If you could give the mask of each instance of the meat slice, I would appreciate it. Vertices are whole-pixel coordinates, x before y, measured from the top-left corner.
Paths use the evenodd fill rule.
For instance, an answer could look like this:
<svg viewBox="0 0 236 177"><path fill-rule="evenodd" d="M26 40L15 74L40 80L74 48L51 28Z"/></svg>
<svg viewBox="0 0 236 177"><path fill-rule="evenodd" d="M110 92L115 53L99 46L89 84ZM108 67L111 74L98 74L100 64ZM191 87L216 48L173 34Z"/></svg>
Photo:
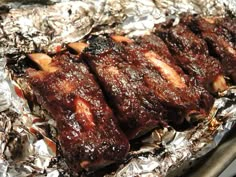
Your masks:
<svg viewBox="0 0 236 177"><path fill-rule="evenodd" d="M82 169L89 170L94 170L98 168L103 167L111 163L124 159L124 158L129 150L129 141L117 125L117 121L105 100L102 92L88 68L81 60L77 61L77 63L70 62L76 58L76 57L70 54L61 54L51 58L44 54L32 54L28 56L40 66L41 70L29 69L27 70L29 82L31 85L38 101L52 116L56 120L59 136L59 140L64 155L70 168L77 172Z"/></svg>
<svg viewBox="0 0 236 177"><path fill-rule="evenodd" d="M212 23L207 20L203 18L198 16L194 17L193 16L190 16L183 18L182 23L186 24L193 32L200 36L207 42L210 53L212 55L218 59L221 63L223 67L224 71L224 72L227 76L231 77L235 84L236 82L236 50L235 46L232 42L231 43L229 37L227 40L227 36L225 32L216 24ZM228 26L227 28L229 28L229 26L226 22L221 25Z"/></svg>
<svg viewBox="0 0 236 177"><path fill-rule="evenodd" d="M149 89L144 86L141 79L141 73L137 72L136 68L128 64L123 62L123 60L118 53L121 49L115 45L111 41L104 37L97 37L90 41L90 45L83 52L83 57L86 61L96 76L103 88L108 100L114 109L122 129L125 132L129 139L132 139L141 135L154 128L159 126L163 126L165 115L165 110L158 100Z"/></svg>
<svg viewBox="0 0 236 177"><path fill-rule="evenodd" d="M202 114L206 115L208 112L208 108L212 107L213 100L212 96L207 93L203 88L198 88L193 86L190 82L190 80L187 75L185 75L181 69L170 60L170 55L167 50L160 50L167 48L163 42L159 43L155 47L155 40L161 40L154 36L144 36L136 40L136 42L130 43L127 45L121 43L120 45L122 45L124 52L120 52L120 54L125 61L134 65L138 68L139 72L144 74L143 75L142 79L151 91L152 89L157 98L158 97L162 104L170 111L172 116L170 116L172 120L176 121L182 117L183 118L190 117L194 114L200 116ZM115 41L122 42L116 38L112 37ZM175 111L175 116L172 115Z"/></svg>
<svg viewBox="0 0 236 177"><path fill-rule="evenodd" d="M171 23L167 24L157 25L156 30L157 35L161 37L165 42L168 47L175 58L176 63L184 70L184 72L193 77L197 80L199 84L206 88L209 92L214 93L225 90L227 87L225 80L223 76L223 71L221 65L219 61L209 55L207 46L205 42L189 30L185 25L179 24L173 27Z"/></svg>

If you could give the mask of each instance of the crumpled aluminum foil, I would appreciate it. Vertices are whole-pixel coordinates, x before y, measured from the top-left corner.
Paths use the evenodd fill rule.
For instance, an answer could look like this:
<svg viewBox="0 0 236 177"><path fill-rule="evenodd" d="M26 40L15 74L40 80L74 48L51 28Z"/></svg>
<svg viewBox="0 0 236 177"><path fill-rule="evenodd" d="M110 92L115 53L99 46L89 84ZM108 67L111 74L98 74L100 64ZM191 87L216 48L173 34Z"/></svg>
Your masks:
<svg viewBox="0 0 236 177"><path fill-rule="evenodd" d="M43 51L46 52L55 52L62 49L64 44L85 38L89 34L112 33L112 32L121 33L129 36L140 35L150 32L155 24L164 21L168 18L176 17L183 12L197 13L205 15L213 15L220 16L224 15L229 11L236 16L236 5L234 0L186 0L182 1L178 0L149 0L145 1L137 0L121 0L117 1L111 0L87 0L81 1L59 0L42 1L34 0L15 1L13 0L5 0L0 3L0 176L6 177L21 176L46 176L50 177L65 176L73 176L69 173L68 168L60 154L60 149L56 137L55 122L51 119L39 108L35 107L33 114L31 113L28 105L24 97L21 89L11 77L12 76L6 67L6 60L10 58L17 61L26 53ZM232 88L223 93L221 98L217 99L208 120L200 124L196 127L190 130L182 132L176 132L173 128L169 127L162 130L154 130L151 135L142 140L143 145L139 150L130 152L129 159L115 171L105 176L164 176L173 170L181 166L184 162L193 160L204 155L218 145L223 136L233 127L236 121L236 89Z"/></svg>
<svg viewBox="0 0 236 177"><path fill-rule="evenodd" d="M165 176L170 172L175 169L182 165L187 161L194 161L195 159L203 156L218 145L223 137L236 123L236 88L234 87L222 93L222 98L216 99L207 121L201 123L196 127L192 129L182 132L173 131L160 132L160 130L157 130L152 133L151 137L148 137L148 141L144 139L144 144L139 150L134 152L130 152L131 155L135 154L134 158L131 159L126 165L122 165L116 172L110 175L106 175L106 177L113 176L117 177L130 176L145 176L152 177L161 176L159 177ZM160 143L164 148L156 154L156 150L160 149ZM162 141L152 142L152 141L159 138L160 136Z"/></svg>
<svg viewBox="0 0 236 177"><path fill-rule="evenodd" d="M109 1L101 0L99 1L94 1L84 2L80 1L59 3L47 6L37 4L35 5L23 5L18 8L13 8L7 13L2 15L3 19L1 25L3 35L1 37L1 41L5 40L6 42L3 48L9 53L28 53L34 51L55 51L61 44L79 40L91 32L93 28L105 25L109 26L115 22L119 22L123 19L122 7L120 1Z"/></svg>
<svg viewBox="0 0 236 177"><path fill-rule="evenodd" d="M81 39L91 32L118 32L122 32L130 36L143 34L151 30L155 24L166 20L166 15L174 17L175 16L183 12L200 13L204 15L224 15L227 10L235 9L235 3L234 0L200 0L202 1L194 0L177 1L175 0L148 0L144 1L138 0L120 0L116 1L112 0L88 0L80 1L58 0L47 1L47 3L62 2L46 6L42 4L28 4L25 2L36 2L33 0L20 1L0 5L0 14L2 13L1 18L0 39L6 54L27 53L34 51L42 51L55 52L61 44L77 41ZM236 14L235 10L231 12Z"/></svg>

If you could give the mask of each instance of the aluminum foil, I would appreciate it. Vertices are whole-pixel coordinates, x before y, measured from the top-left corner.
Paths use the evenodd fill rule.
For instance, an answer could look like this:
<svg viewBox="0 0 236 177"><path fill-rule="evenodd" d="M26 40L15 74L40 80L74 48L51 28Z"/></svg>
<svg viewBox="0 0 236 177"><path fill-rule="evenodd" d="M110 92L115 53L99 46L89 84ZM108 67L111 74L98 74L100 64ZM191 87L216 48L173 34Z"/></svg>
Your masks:
<svg viewBox="0 0 236 177"><path fill-rule="evenodd" d="M231 10L236 6L234 0L203 0L205 1L191 0L180 1L172 0L148 0L144 1L138 0L117 0L88 0L80 1L58 0L46 1L47 4L56 3L52 5L47 5L42 4L44 1L36 1L37 2L41 2L41 4L33 4L34 0L26 0L24 1L5 1L10 3L0 5L1 22L0 39L2 43L1 45L7 54L12 54L27 53L35 51L40 51L55 52L65 43L77 41L92 32L121 32L130 36L143 34L150 31L155 24L166 20L166 18L175 16L183 12L200 13L204 15L224 15L229 10L234 14L236 14L235 10Z"/></svg>
<svg viewBox="0 0 236 177"><path fill-rule="evenodd" d="M204 15L222 16L229 12L233 15L236 15L236 5L234 0L207 0L203 1L193 0L186 0L182 1L174 0L149 0L145 1L137 0L120 0L116 1L112 0L87 0L81 1L59 0L41 1L35 0L13 1L5 0L0 3L0 153L0 176L6 177L21 176L46 176L50 177L65 176L72 176L76 174L70 174L66 164L61 156L56 134L55 122L46 115L43 110L36 106L32 113L26 100L23 95L22 89L27 89L27 85L22 84L21 80L12 78L11 71L7 69L6 64L7 59L15 60L16 66L25 53L36 52L56 52L63 49L66 43L84 39L91 34L111 33L115 32L130 36L141 35L148 33L152 30L154 24L162 22L169 18L177 18L181 12L198 13ZM151 135L140 140L143 143L139 150L131 151L128 157L125 161L118 169L104 176L164 176L181 166L188 161L193 161L197 158L203 156L218 145L221 140L234 125L236 121L236 89L233 87L221 94L221 97L216 100L208 119L197 126L187 131L181 132L175 131L172 127L168 127L162 130L154 130Z"/></svg>
<svg viewBox="0 0 236 177"><path fill-rule="evenodd" d="M19 5L17 6L11 3L3 7L11 9L8 13L3 13L1 26L2 30L1 41L7 41L4 46L5 51L8 53L28 53L34 51L48 51L55 52L61 44L79 40L91 32L93 28L97 28L104 25L110 26L114 23L118 23L122 20L124 13L120 13L122 10L121 1L109 1L101 0L99 1L92 1L84 2L80 1L70 2L64 2L46 6L41 4Z"/></svg>

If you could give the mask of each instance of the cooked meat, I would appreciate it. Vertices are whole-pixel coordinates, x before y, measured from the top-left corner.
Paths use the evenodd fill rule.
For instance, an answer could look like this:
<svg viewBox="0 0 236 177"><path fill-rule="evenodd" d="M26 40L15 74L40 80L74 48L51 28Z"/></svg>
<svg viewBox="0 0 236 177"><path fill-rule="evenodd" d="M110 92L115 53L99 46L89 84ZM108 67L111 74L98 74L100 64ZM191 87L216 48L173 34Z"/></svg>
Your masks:
<svg viewBox="0 0 236 177"><path fill-rule="evenodd" d="M142 37L137 38L136 41L137 45L141 46L139 50L144 53L148 53L150 51L154 52L158 57L159 58L154 61L158 62L158 60L166 64L167 67L172 68L173 72L170 72L170 68L168 71L165 72L171 75L170 73L172 73L173 77L172 82L173 84L175 81L175 85L178 87L177 83L182 83L181 85L185 86L184 87L189 84L190 79L177 64L174 57L172 57L167 46L166 45L163 40L162 40L157 36L153 34L150 35L146 35ZM166 68L164 65L163 68Z"/></svg>
<svg viewBox="0 0 236 177"><path fill-rule="evenodd" d="M157 36L153 34L151 35L147 35L139 38L135 41L140 45L142 53L148 52L148 50L150 50L156 53L156 56L158 53L158 60L160 60L168 65L168 66L173 69L170 69L165 72L169 75L167 76L171 75L174 77L171 77L172 83L176 83L173 85L180 88L178 83L180 83L184 84L182 92L182 94L195 95L195 99L200 99L196 102L201 105L198 106L201 107L205 109L205 110L209 110L212 106L214 98L202 87L196 84L195 79L190 77L184 73L184 72L177 64L177 62L174 57L171 56L171 54L168 49L163 40L162 40ZM157 58L154 60L157 61ZM173 70L173 72L170 71Z"/></svg>
<svg viewBox="0 0 236 177"><path fill-rule="evenodd" d="M226 17L225 18L217 20L216 19L216 24L222 28L222 31L226 31L225 33L227 34L225 35L227 39L233 43L234 47L236 47L236 18L232 18Z"/></svg>
<svg viewBox="0 0 236 177"><path fill-rule="evenodd" d="M209 92L214 93L225 90L227 87L225 80L223 76L223 73L220 62L214 58L209 56L207 46L205 42L193 33L185 26L181 24L174 26L170 26L170 24L164 24L162 25L156 25L156 31L157 35L161 37L165 42L175 58L176 62L188 75L193 77L197 80L199 84L205 87Z"/></svg>
<svg viewBox="0 0 236 177"><path fill-rule="evenodd" d="M68 164L74 171L78 171L82 169L89 170L93 170L123 159L129 150L129 142L118 126L112 111L107 104L105 100L102 92L88 68L81 60L76 63L70 61L76 57L70 54L61 54L51 58L44 54L30 54L30 58L40 66L41 70L29 69L27 70L29 82L31 85L38 101L52 116L56 121L59 134L59 141Z"/></svg>
<svg viewBox="0 0 236 177"><path fill-rule="evenodd" d="M198 17L189 16L184 18L182 23L184 23L195 33L200 36L207 42L210 53L212 55L218 59L221 63L223 67L224 71L227 76L231 77L234 82L235 84L236 82L236 50L235 45L231 42L224 36L227 36L223 30L219 30L222 28L217 27L217 25L213 23L211 23L207 20L201 17L197 16Z"/></svg>
<svg viewBox="0 0 236 177"><path fill-rule="evenodd" d="M88 64L97 77L105 92L108 98L108 100L114 109L122 129L125 132L129 139L131 139L141 135L150 130L163 124L165 115L165 110L150 90L145 87L146 86L142 84L141 75L143 73L139 73L134 66L128 64L123 62L123 60L118 53L122 51L110 40L104 37L97 37L90 41L89 47L84 50L83 55L84 59Z"/></svg>
<svg viewBox="0 0 236 177"><path fill-rule="evenodd" d="M207 114L209 109L212 105L213 101L213 97L201 88L194 87L189 81L189 79L178 66L177 66L169 59L170 55L168 51L162 51L157 49L165 48L164 42L158 44L156 47L153 40L160 40L158 37L158 39L153 36L145 36L138 39L136 43L130 43L127 45L120 43L123 48L123 52L119 52L121 56L126 62L136 66L137 70L141 73L143 73L142 79L144 84L146 84L149 89L153 91L155 95L160 101L163 106L167 108L170 113L171 111L171 116L172 121L176 122L180 120L184 117L191 117L193 113L197 116L202 116ZM175 111L176 116L172 116Z"/></svg>
<svg viewBox="0 0 236 177"><path fill-rule="evenodd" d="M236 18L224 17L225 18L219 17L200 17L187 14L182 14L181 17L181 23L189 25L190 29L191 29L198 34L202 33L200 32L202 31L198 28L199 27L195 28L196 23L192 21L197 18L200 18L208 24L206 29L222 37L229 42L235 47L236 43Z"/></svg>

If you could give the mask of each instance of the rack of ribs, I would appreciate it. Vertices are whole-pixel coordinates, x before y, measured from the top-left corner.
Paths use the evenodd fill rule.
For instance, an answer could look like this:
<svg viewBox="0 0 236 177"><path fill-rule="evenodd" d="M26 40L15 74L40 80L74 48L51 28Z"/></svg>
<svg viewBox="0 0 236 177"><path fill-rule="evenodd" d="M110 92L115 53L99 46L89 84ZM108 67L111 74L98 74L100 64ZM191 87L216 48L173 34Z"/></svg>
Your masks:
<svg viewBox="0 0 236 177"><path fill-rule="evenodd" d="M45 54L28 54L29 58L38 65L38 70L31 68L27 68L27 77L39 104L50 113L57 123L59 138L63 153L70 168L75 171L86 170L94 170L125 158L129 150L129 140L136 138L156 128L168 125L181 125L185 119L190 122L207 117L214 101L213 95L228 88L225 80L224 73L236 82L235 60L235 27L234 20L210 19L186 15L182 17L178 25L173 26L173 20L155 26L155 33L132 39L122 36L115 35L93 36L85 43L79 42L68 44L68 48L76 51L77 55L72 54L70 49L57 54L52 58Z"/></svg>
<svg viewBox="0 0 236 177"><path fill-rule="evenodd" d="M134 138L146 131L150 131L153 127L157 127L163 119L168 122L181 123L185 117L192 117L197 118L206 116L207 111L200 108L201 101L200 100L201 95L186 85L182 78L173 67L158 59L154 52L145 53L136 45L132 44L131 40L121 36L112 36L112 39L108 37L97 37L91 40L89 46L83 50L82 57L88 64L100 82L109 100L113 100L110 103L114 109L118 116L117 117L123 130L130 139ZM207 102L211 105L213 101L212 97L210 96ZM76 51L81 52L82 50L78 47L72 46ZM129 45L126 46L119 42L123 40ZM158 63L159 69L156 69L156 64ZM165 116L165 112L167 112L167 116ZM150 123L150 127L146 125ZM153 62L155 63L153 67Z"/></svg>
<svg viewBox="0 0 236 177"><path fill-rule="evenodd" d="M36 70L31 68L27 69L28 80L34 91L38 102L47 110L56 121L59 137L59 141L61 145L64 157L65 157L70 168L77 172L83 169L88 170L94 170L105 166L111 163L124 159L129 150L129 144L128 140L119 127L112 111L105 101L102 91L87 67L81 60L77 60L77 63L72 63L71 60L75 60L76 56L66 53L62 54L59 54L52 58L45 54L30 54L29 57L33 61L39 66L40 70Z"/></svg>
<svg viewBox="0 0 236 177"><path fill-rule="evenodd" d="M208 49L205 41L200 38L188 29L189 28L182 24L175 25L177 26L172 26L172 22L170 21L164 24L156 25L156 34L163 39L173 55L177 64L182 68L184 72L190 76L196 78L197 82L210 92L214 94L219 91L223 91L223 90L227 89L227 85L223 75L223 70L221 65L219 61L213 57L209 56Z"/></svg>
<svg viewBox="0 0 236 177"><path fill-rule="evenodd" d="M209 50L211 55L218 59L221 63L223 67L224 71L225 74L232 79L235 84L236 82L236 58L235 37L235 23L234 25L235 20L216 20L211 21L202 17L198 16L187 16L182 18L182 23L186 24L194 33L200 36L207 42Z"/></svg>

